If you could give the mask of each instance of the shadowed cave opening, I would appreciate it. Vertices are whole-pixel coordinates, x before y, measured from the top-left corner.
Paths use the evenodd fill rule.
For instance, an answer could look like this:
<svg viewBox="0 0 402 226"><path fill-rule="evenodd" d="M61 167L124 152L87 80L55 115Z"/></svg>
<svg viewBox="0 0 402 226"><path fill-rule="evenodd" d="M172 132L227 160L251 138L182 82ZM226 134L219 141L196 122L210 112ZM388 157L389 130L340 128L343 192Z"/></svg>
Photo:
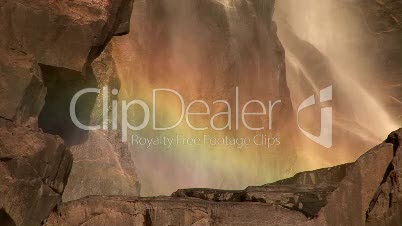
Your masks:
<svg viewBox="0 0 402 226"><path fill-rule="evenodd" d="M75 125L71 119L69 110L72 97L80 90L86 88L96 88L98 84L91 67L85 75L79 72L67 69L54 67L40 64L45 85L47 88L47 94L45 100L45 104L38 118L39 127L43 129L44 132L61 136L67 145L72 145L79 144L87 140L88 131L82 130ZM89 93L79 98L76 107L76 115L80 122L86 125L91 124L91 117L98 94L94 93Z"/></svg>

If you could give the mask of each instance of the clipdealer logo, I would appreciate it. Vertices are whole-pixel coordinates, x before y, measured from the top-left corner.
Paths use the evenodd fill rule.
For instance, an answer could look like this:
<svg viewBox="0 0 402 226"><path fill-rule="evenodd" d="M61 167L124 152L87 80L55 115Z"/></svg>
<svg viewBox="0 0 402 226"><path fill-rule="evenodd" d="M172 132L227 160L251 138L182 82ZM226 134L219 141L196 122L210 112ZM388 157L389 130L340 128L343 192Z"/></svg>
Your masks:
<svg viewBox="0 0 402 226"><path fill-rule="evenodd" d="M281 100L269 101L267 107L262 101L256 100L251 100L241 107L239 103L240 88L236 87L235 101L236 103L234 116L236 125L232 126L232 107L227 100L216 100L212 104L226 104L227 111L217 113L210 118L210 127L197 127L192 124L189 118L192 115L198 115L211 116L210 106L204 100L194 100L186 106L184 99L181 94L174 90L165 88L153 90L152 101L152 114L149 105L142 100L133 100L129 102L122 100L121 107L121 117L122 141L127 142L128 130L137 131L141 130L148 126L151 118L152 129L158 131L170 130L176 128L184 119L190 129L201 131L211 128L216 131L226 130L239 129L240 122L247 130L256 131L260 131L265 129L265 127L253 127L248 124L246 117L251 115L258 116L267 116L269 120L268 130L272 130L273 115L273 111L276 106L281 103ZM302 110L316 104L314 94L302 102L297 111L297 121L298 127L304 135L313 141L327 148L332 148L332 107L326 107L321 109L321 132L319 136L314 135L301 128L299 121L299 116ZM181 105L181 113L178 121L173 125L165 127L157 127L156 118L157 106L156 108L157 96L159 93L168 93L176 96ZM102 129L109 130L109 92L108 87L103 87L102 91L103 101L103 121L102 125L90 126L82 124L77 117L76 112L76 106L77 102L82 95L89 93L94 93L101 94L101 89L93 88L88 88L81 90L74 95L70 103L70 117L74 124L80 129L89 131ZM138 105L142 110L144 114L142 121L139 125L131 125L128 120L128 111L133 105ZM112 100L112 112L111 123L113 131L118 129L117 100ZM320 91L320 103L326 102L332 100L332 85ZM215 119L222 115L227 115L227 123L221 127L216 126ZM195 112L191 111L191 107L196 104L204 105L205 111L201 112ZM249 109L249 104L255 104L259 106L262 111L254 112ZM119 91L117 89L113 89L110 94L117 96Z"/></svg>
<svg viewBox="0 0 402 226"><path fill-rule="evenodd" d="M321 108L321 128L320 135L316 136L308 132L301 127L299 121L299 115L302 110L308 107L312 106L316 104L315 96L313 95L308 98L304 100L297 110L297 123L299 128L303 134L311 140L319 144L324 147L328 148L332 148L332 131L333 127L332 114L332 107L327 107ZM320 90L320 96L319 94L320 101L319 103L327 102L332 100L332 86Z"/></svg>

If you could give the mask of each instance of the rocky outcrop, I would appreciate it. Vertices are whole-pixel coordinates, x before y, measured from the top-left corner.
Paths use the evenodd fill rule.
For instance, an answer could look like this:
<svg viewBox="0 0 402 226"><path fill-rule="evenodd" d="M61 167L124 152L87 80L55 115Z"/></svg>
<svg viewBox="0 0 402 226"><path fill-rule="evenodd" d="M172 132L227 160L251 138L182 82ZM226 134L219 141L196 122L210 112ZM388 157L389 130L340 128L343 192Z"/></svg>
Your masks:
<svg viewBox="0 0 402 226"><path fill-rule="evenodd" d="M65 191L63 195L63 201L69 201L79 199L91 195L117 195L138 196L140 193L140 187L132 157L127 144L122 142L120 134L116 131L112 131L112 126L109 122L109 131L91 131L85 134L85 138L79 137L80 132L74 129L72 129L66 139L71 146L70 149L74 157L74 161L68 183ZM100 89L107 85L109 98L108 103L109 118L111 118L112 110L111 112L112 101L119 97L112 95L111 90L120 88L120 83L116 66L113 58L111 54L112 48L111 43L100 56L96 59L92 65L92 80L86 82L87 85L91 83ZM103 93L78 103L77 110L82 112L80 119L90 125L102 125L103 121ZM59 92L60 87L69 90L75 90L72 92L68 91L63 93L68 93L75 94L80 80L73 82L71 86L66 86L65 82L56 82L54 88L54 93ZM66 126L61 123L66 120L59 119L54 122L60 125L61 131L67 131ZM66 109L63 117L69 119L68 109ZM88 105L92 106L88 112ZM42 119L46 120L46 117L42 115ZM52 109L58 108L56 104ZM75 129L75 124L70 126ZM70 98L67 98L67 105Z"/></svg>
<svg viewBox="0 0 402 226"><path fill-rule="evenodd" d="M209 189L181 189L172 194L173 197L189 197L218 202L259 202L283 207L301 212L307 217L312 218L316 216L321 208L327 204L327 196L333 192L337 188L338 184L346 175L352 164L346 164L338 166L307 172L298 173L294 177L279 181L274 183L261 186L253 186L241 191L229 191Z"/></svg>
<svg viewBox="0 0 402 226"><path fill-rule="evenodd" d="M43 220L47 218L52 209L61 202L62 196L72 164L73 157L61 138L69 138L68 143L75 138L70 136L76 131L66 119L64 110L69 108L68 99L70 93L61 93L63 85L69 88L76 85L75 89L87 86L97 87L97 80L88 80L98 68L93 69L90 65L100 54L113 36L127 33L132 4L133 0L69 1L27 1L23 0L11 1L0 1L0 31L2 35L0 42L0 185L0 225L40 225ZM123 153L125 149L111 134L108 138L116 149ZM87 108L80 113L81 117L93 120L91 108ZM131 164L121 160L118 167L133 170ZM73 136L85 138L85 133L78 132ZM91 97L86 103L95 103L96 98ZM120 159L129 159L126 155L121 154ZM135 172L126 177L134 178ZM52 84L61 84L60 88Z"/></svg>
<svg viewBox="0 0 402 226"><path fill-rule="evenodd" d="M121 138L115 134L102 131L89 132L88 138L84 143L72 146L71 151L74 157L73 165L66 189L63 195L63 202L79 199L91 195L116 195L139 196L140 192L140 186L132 160L126 144L121 143Z"/></svg>
<svg viewBox="0 0 402 226"><path fill-rule="evenodd" d="M393 133L388 137L387 142L393 145L394 152L392 162L388 165L387 170L384 174L380 185L377 189L372 199L371 199L369 207L366 212L366 217L367 225L380 225L380 224L389 226L401 224L402 220L402 190L401 186L402 182L402 130L398 132Z"/></svg>
<svg viewBox="0 0 402 226"><path fill-rule="evenodd" d="M0 97L2 101L0 105L0 125L20 126L31 117L39 117L39 127L47 133L61 136L70 147L75 156L75 161L79 166L74 165L67 192L66 199L80 198L86 195L105 194L138 195L139 188L130 154L125 146L120 142L117 134L89 133L78 128L72 123L69 112L69 106L72 96L81 89L107 86L111 88L119 88L119 82L115 66L110 54L110 47L105 50L99 58L95 60L100 54L113 36L127 33L133 0L104 0L95 2L79 1L3 1L0 8L0 33L5 34L0 41L0 46L8 46L0 48L1 57L0 62ZM79 100L77 108L77 114L80 121L85 124L97 124L102 121L102 95L89 95ZM100 155L110 159L105 162L98 162L94 159L87 161L88 156L92 157ZM103 172L113 172L105 176Z"/></svg>
<svg viewBox="0 0 402 226"><path fill-rule="evenodd" d="M0 194L0 210L3 210L3 214L8 216L17 225L39 225L47 217L50 212L61 200L61 195L63 192L71 166L72 158L70 153L66 148L63 142L59 137L43 133L36 125L36 122L32 122L28 125L19 127L5 128L0 128Z"/></svg>
<svg viewBox="0 0 402 226"><path fill-rule="evenodd" d="M45 225L50 226L107 225L123 226L131 225L135 226L166 225L237 225L241 226L252 225L260 226L265 225L297 225L307 220L301 213L295 212L281 207L277 207L258 203L219 203L202 200L181 198L135 198L113 197L89 197L70 203L64 204L58 209L58 213L51 216Z"/></svg>
<svg viewBox="0 0 402 226"><path fill-rule="evenodd" d="M100 224L127 225L255 225L357 225L401 225L401 195L400 182L402 177L401 172L400 159L402 151L402 129L392 133L385 142L375 147L362 156L356 162L330 168L300 173L291 178L258 187L250 187L242 191L228 191L209 189L187 189L179 190L170 197L146 198L111 197L98 196L90 197L62 204L50 217L45 225L96 225Z"/></svg>
<svg viewBox="0 0 402 226"><path fill-rule="evenodd" d="M71 166L72 157L60 137L43 133L38 127L37 117L44 103L46 91L39 66L34 58L23 50L9 47L0 46L0 96L1 100L0 109L0 194L0 224L13 225L39 225L46 218L50 212L61 200L61 195L64 189Z"/></svg>
<svg viewBox="0 0 402 226"><path fill-rule="evenodd" d="M46 94L46 89L44 85L40 69L35 60L32 56L21 50L13 48L0 46L0 100L0 125L4 125L8 123L24 124L30 117L34 117L38 115L44 103L44 98Z"/></svg>
<svg viewBox="0 0 402 226"><path fill-rule="evenodd" d="M128 27L127 25L132 7L132 0L100 0L88 2L83 0L73 1L38 0L34 1L24 0L13 1L5 0L0 2L0 31L3 35L0 41L0 44L6 45L17 46L34 55L38 62L45 65L61 68L65 68L77 71L84 71L91 63L102 51L113 35L128 33Z"/></svg>
<svg viewBox="0 0 402 226"><path fill-rule="evenodd" d="M386 141L382 144L375 147L359 158L353 165L353 166L347 175L339 185L337 189L328 197L328 203L320 212L317 220L320 225L355 225L357 226L366 224L366 213L375 194L390 166L394 157L394 144ZM402 130L398 130L398 137L402 137Z"/></svg>

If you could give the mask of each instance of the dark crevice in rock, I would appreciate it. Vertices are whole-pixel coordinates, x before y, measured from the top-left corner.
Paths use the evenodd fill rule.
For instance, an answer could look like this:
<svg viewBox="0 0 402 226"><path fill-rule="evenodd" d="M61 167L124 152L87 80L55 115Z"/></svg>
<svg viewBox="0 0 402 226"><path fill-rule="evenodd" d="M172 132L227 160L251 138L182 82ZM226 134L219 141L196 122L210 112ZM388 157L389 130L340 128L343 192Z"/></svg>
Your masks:
<svg viewBox="0 0 402 226"><path fill-rule="evenodd" d="M8 157L0 157L0 162L7 162L13 159L14 158Z"/></svg>
<svg viewBox="0 0 402 226"><path fill-rule="evenodd" d="M150 226L154 225L152 223L151 214L151 210L147 209L145 213L144 220L144 226Z"/></svg>
<svg viewBox="0 0 402 226"><path fill-rule="evenodd" d="M124 23L129 23L131 14L131 10L133 6L133 0L123 0L119 6L115 13L115 17L112 18L113 22L110 24L106 24L103 28L102 33L110 33L106 37L105 41L100 45L92 47L88 55L86 64L84 66L84 73L86 74L90 68L90 66L97 57L101 55L104 50L113 37L117 35L119 36L123 35L128 34L129 30L129 26L125 26Z"/></svg>
<svg viewBox="0 0 402 226"><path fill-rule="evenodd" d="M393 145L394 151L394 155L395 155L397 150L400 146L400 139L397 132L394 132L390 134L385 141L387 143L389 143Z"/></svg>
<svg viewBox="0 0 402 226"><path fill-rule="evenodd" d="M66 173L63 176L62 182L63 181L65 186L66 185L67 185L69 177L71 173L73 162L73 158L72 156L72 161L67 161L67 166L64 166L63 163L65 164L66 162L62 160L68 158L67 154L72 154L70 153L64 152L58 166L58 172L62 172L63 167L67 168L66 169ZM61 194L63 194L65 187L64 185L63 188L61 192ZM56 175L56 177L58 176L60 175Z"/></svg>
<svg viewBox="0 0 402 226"><path fill-rule="evenodd" d="M393 145L394 154L394 158L388 166L386 171L385 172L380 185L374 195L372 199L366 212L366 222L369 222L370 218L370 214L374 209L378 202L380 197L384 192L383 187L389 180L391 177L391 182L396 182L392 184L394 185L396 184L398 179L396 174L395 173L395 169L396 171L398 166L395 165L395 159L398 151L400 147L400 139L401 139L398 134L398 132L394 132L389 135L385 141L385 143L388 143ZM392 192L388 194L389 201L388 206L388 208L392 208L392 206L394 199Z"/></svg>
<svg viewBox="0 0 402 226"><path fill-rule="evenodd" d="M48 183L46 180L47 179L42 176L44 175L41 175L35 167L31 164L29 159L25 157L23 157L25 160L27 164L32 170L34 174L36 174L38 179L40 179L41 183L46 186L50 189L55 193L61 195L61 192L59 191L49 184Z"/></svg>
<svg viewBox="0 0 402 226"><path fill-rule="evenodd" d="M4 209L0 209L0 222L2 226L16 226L15 222L13 220L9 215Z"/></svg>
<svg viewBox="0 0 402 226"><path fill-rule="evenodd" d="M9 119L5 117L0 116L0 119L10 122L14 122L13 121L12 119Z"/></svg>
<svg viewBox="0 0 402 226"><path fill-rule="evenodd" d="M85 77L79 72L67 69L53 67L45 65L40 65L42 70L45 84L48 90L45 100L45 104L39 116L39 127L43 129L44 132L61 136L68 145L78 144L86 141L88 132L80 129L75 125L71 119L69 109L72 97L80 90L86 88L97 88L97 82L90 67ZM88 93L79 98L76 107L76 111L77 117L82 124L87 125L90 123L90 115L94 106L97 97L97 93Z"/></svg>

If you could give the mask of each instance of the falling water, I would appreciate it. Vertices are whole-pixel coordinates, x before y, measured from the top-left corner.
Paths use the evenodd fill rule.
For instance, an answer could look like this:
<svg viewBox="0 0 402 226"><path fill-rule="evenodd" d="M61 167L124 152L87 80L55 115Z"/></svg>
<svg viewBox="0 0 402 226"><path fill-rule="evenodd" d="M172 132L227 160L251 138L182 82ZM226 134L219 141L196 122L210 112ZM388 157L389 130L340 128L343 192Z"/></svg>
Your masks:
<svg viewBox="0 0 402 226"><path fill-rule="evenodd" d="M291 0L278 1L277 17L286 19L287 25L279 23L279 27L284 26L290 26L296 35L301 39L311 44L319 50L330 62L330 66L336 75L332 78L334 83L337 83L345 96L350 100L348 106L348 111L356 115L355 119L357 123L368 130L382 140L392 129L398 128L397 122L391 119L389 115L377 99L375 95L379 90L372 90L368 91L369 88L364 85L370 81L374 81L374 77L380 76L372 72L376 65L370 65L363 60L368 57L365 50L370 48L367 35L368 32L361 31L363 26L358 9L352 8L346 8L352 6L352 4L347 5L341 1L325 0L319 2L312 0L301 1ZM364 43L366 48L359 48L360 43ZM283 41L284 45L287 45L286 41ZM288 80L293 79L288 76ZM385 72L382 76L386 76ZM285 37L279 37L285 39Z"/></svg>
<svg viewBox="0 0 402 226"><path fill-rule="evenodd" d="M235 86L239 87L243 96L240 102L256 99L265 101L281 99L283 105L277 113L278 122L274 122L281 131L271 131L283 137L284 144L276 150L263 150L257 147L241 150L231 147L204 147L176 146L172 149L156 148L150 151L135 145L130 146L142 186L142 195L153 195L168 194L179 188L192 187L208 187L226 189L242 189L247 186L263 184L292 175L298 171L339 164L353 160L380 140L396 126L371 92L367 91L365 80L371 80L370 68L358 59L363 53L353 48L346 38L353 33L345 21L333 19L339 17L333 9L333 0L318 1L313 0L297 1L285 0L277 1L276 17L280 39L286 52L287 73L285 81L282 48L275 34L276 27L271 24L272 6L273 1L263 0L193 0L189 1L171 0L137 0L134 5L130 35L114 39L114 55L118 68L121 84L120 99L142 99L148 103L152 101L151 95L154 88L168 88L176 90L185 96L186 101L201 99L209 103L218 99L224 99L233 105ZM328 151L305 139L300 139L293 111L303 100L329 85L334 85L335 139L334 148ZM157 115L167 123L171 123L180 109L174 97L167 97L158 106L162 111ZM203 135L180 125L177 130L157 134L149 128L134 134L144 136L183 134L196 137ZM316 118L320 111L319 106L312 109L304 124L318 135ZM228 135L238 137L255 134L248 131L208 131L207 135L216 136ZM256 125L267 124L267 119L250 121ZM138 122L142 116L132 114L132 122ZM221 106L213 112L221 111L226 108ZM206 119L201 119L197 122L202 124ZM361 38L354 34L355 41Z"/></svg>
<svg viewBox="0 0 402 226"><path fill-rule="evenodd" d="M310 157L309 166L301 166L301 168L320 167L331 165L335 163L352 161L365 151L371 146L382 141L389 132L398 128L398 123L392 118L380 102L380 97L387 94L382 93L380 87L371 85L370 82L380 79L375 64L369 63L375 61L375 56L369 56L370 41L359 11L353 4L341 1L325 0L319 2L312 0L298 1L294 0L277 1L277 8L275 14L275 19L278 24L279 36L286 50L287 72L287 80L291 92L292 104L297 107L302 101L313 93L319 95L319 90L330 85L334 85L334 130L335 142L339 145L332 150L336 153L306 152L302 155L309 156L320 153L322 158ZM312 127L317 124L315 119L320 115L312 113L310 119L306 119ZM303 146L304 151L312 148L310 144ZM387 76L386 71L380 76ZM371 57L371 61L366 59Z"/></svg>

